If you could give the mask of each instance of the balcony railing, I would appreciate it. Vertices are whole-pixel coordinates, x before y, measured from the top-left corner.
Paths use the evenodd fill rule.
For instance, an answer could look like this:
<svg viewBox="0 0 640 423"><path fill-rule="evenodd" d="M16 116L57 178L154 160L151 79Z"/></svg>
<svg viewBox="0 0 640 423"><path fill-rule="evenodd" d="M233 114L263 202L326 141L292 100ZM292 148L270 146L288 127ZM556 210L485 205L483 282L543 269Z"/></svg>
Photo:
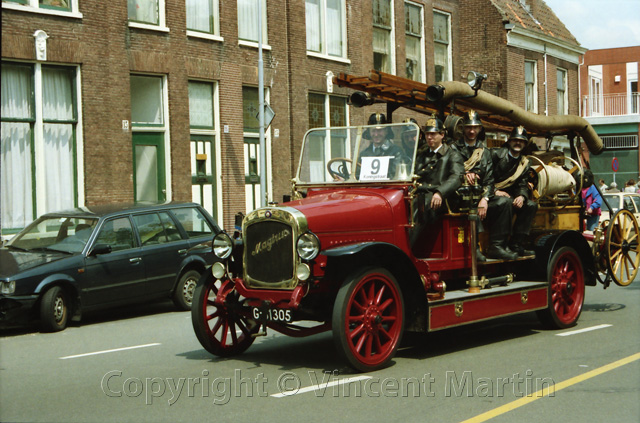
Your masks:
<svg viewBox="0 0 640 423"><path fill-rule="evenodd" d="M640 113L640 96L638 92L634 92L630 94L610 94L590 96L584 96L582 104L582 117L588 117L636 115Z"/></svg>

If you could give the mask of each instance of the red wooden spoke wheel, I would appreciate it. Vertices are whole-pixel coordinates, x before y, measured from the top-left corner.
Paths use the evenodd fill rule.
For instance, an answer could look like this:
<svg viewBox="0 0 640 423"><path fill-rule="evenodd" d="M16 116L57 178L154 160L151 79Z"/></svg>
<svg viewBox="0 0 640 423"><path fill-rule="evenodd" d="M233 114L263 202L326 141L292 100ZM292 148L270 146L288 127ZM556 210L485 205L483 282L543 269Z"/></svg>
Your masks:
<svg viewBox="0 0 640 423"><path fill-rule="evenodd" d="M353 368L362 371L371 371L386 366L396 353L404 330L404 305L402 295L394 276L384 269L379 268L375 269L371 268L355 272L339 290L334 307L332 325L334 339L339 351Z"/></svg>
<svg viewBox="0 0 640 423"><path fill-rule="evenodd" d="M215 301L221 286L221 281L216 279L210 272L205 272L199 281L194 294L192 309L192 323L197 337L203 347L212 354L223 357L233 356L242 353L256 340L252 335L257 332L259 326L256 322L241 315L234 311L234 307L240 303L240 297L234 290L228 294L224 305L217 305Z"/></svg>
<svg viewBox="0 0 640 423"><path fill-rule="evenodd" d="M549 262L548 277L549 282L548 297L548 308L537 313L541 320L548 326L556 328L565 328L575 325L581 313L585 294L584 272L581 260L574 249L565 246L556 251Z"/></svg>

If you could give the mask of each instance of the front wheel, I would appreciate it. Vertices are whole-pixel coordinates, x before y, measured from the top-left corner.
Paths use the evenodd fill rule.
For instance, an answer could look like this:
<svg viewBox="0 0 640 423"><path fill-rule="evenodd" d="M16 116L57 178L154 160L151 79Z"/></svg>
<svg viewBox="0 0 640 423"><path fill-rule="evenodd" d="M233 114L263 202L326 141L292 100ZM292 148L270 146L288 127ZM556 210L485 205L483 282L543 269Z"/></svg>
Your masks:
<svg viewBox="0 0 640 423"><path fill-rule="evenodd" d="M565 246L556 251L551 258L548 273L549 286L548 291L548 308L538 312L538 316L545 326L553 328L562 329L575 325L581 313L585 293L584 272L581 260L575 250Z"/></svg>
<svg viewBox="0 0 640 423"><path fill-rule="evenodd" d="M234 290L228 294L224 305L219 306L214 302L222 285L220 280L216 279L210 272L205 272L199 280L194 293L192 310L192 324L197 337L203 347L212 354L223 357L227 357L240 354L246 350L255 340L254 335L260 327L256 322L237 313L233 308L239 306L240 300L239 294Z"/></svg>
<svg viewBox="0 0 640 423"><path fill-rule="evenodd" d="M339 352L353 368L363 372L372 371L386 366L394 356L402 338L404 327L404 304L402 294L393 275L381 268L369 268L354 273L339 290L335 301L332 319L333 337Z"/></svg>
<svg viewBox="0 0 640 423"><path fill-rule="evenodd" d="M40 308L40 318L43 331L48 332L55 332L60 331L66 328L68 320L68 301L67 296L63 289L58 286L54 286L45 292L41 299Z"/></svg>

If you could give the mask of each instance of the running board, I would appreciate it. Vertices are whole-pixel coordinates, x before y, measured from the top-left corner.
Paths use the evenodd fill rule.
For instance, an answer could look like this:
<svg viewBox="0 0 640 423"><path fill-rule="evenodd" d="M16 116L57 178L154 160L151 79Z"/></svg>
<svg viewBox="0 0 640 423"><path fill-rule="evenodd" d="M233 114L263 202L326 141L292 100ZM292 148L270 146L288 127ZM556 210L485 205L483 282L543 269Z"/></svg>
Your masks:
<svg viewBox="0 0 640 423"><path fill-rule="evenodd" d="M446 292L444 299L429 301L429 331L433 331L482 321L548 308L548 282L537 282L518 281L505 286L499 286L481 290L479 293L470 293L465 290Z"/></svg>

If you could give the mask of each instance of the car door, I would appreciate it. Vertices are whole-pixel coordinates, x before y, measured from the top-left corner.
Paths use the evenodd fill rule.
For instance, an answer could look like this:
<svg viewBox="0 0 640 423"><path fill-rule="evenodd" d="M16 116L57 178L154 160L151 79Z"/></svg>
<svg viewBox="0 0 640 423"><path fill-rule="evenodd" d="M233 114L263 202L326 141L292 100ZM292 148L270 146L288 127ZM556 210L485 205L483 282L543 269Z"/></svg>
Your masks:
<svg viewBox="0 0 640 423"><path fill-rule="evenodd" d="M132 302L145 296L145 273L140 248L135 237L129 216L123 216L105 221L99 230L98 234L89 250L89 255L85 260L85 267L83 277L83 300L86 306L97 306L105 304ZM92 250L99 244L110 246L111 252L100 254L91 254Z"/></svg>
<svg viewBox="0 0 640 423"><path fill-rule="evenodd" d="M182 263L187 254L188 246L187 242L182 236L174 221L166 211L132 215L139 236L142 248L141 256L144 262L147 282L147 294L154 296L168 293L172 290Z"/></svg>

